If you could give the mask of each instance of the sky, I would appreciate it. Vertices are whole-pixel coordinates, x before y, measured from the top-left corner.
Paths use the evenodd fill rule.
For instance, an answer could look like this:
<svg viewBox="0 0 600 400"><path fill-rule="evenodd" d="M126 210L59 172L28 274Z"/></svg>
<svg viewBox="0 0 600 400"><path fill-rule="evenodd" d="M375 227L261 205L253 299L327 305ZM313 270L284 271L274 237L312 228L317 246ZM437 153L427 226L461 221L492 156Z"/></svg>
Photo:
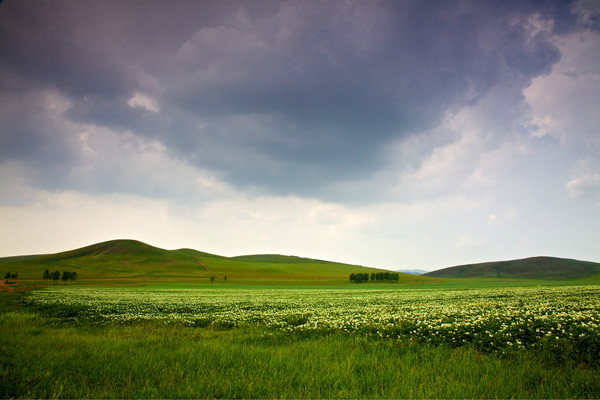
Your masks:
<svg viewBox="0 0 600 400"><path fill-rule="evenodd" d="M226 256L265 253L293 255L392 269L438 269L454 265L544 255L600 262L600 0L381 1L186 1L4 0L0 7L0 256L60 252L111 239L132 238L166 249L189 248Z"/></svg>

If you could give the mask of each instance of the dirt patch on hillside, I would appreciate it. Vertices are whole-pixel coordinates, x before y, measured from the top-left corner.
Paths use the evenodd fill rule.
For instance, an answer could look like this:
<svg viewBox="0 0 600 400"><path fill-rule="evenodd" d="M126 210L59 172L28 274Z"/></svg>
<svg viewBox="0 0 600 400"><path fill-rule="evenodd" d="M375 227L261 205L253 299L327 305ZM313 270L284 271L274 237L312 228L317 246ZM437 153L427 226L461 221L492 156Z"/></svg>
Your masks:
<svg viewBox="0 0 600 400"><path fill-rule="evenodd" d="M1 281L0 284L0 292L13 292L15 288L7 284L3 281Z"/></svg>
<svg viewBox="0 0 600 400"><path fill-rule="evenodd" d="M4 281L0 281L0 292L9 292L22 291L33 290L33 289L46 287L48 285L32 285L30 286L22 284L24 283L18 282L8 284Z"/></svg>

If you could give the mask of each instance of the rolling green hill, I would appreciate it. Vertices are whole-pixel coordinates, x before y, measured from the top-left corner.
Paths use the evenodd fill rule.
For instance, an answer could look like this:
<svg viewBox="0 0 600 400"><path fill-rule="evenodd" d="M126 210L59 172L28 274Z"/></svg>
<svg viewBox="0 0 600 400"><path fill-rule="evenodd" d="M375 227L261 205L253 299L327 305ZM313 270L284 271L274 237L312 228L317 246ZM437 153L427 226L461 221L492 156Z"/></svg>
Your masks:
<svg viewBox="0 0 600 400"><path fill-rule="evenodd" d="M0 275L4 276L6 272L18 273L19 279L30 280L41 280L44 270L77 272L79 282L93 281L148 282L157 280L172 282L208 282L211 276L215 276L215 282L260 283L319 283L323 284L348 282L350 273L368 273L382 271L378 269L299 257L276 255L256 255L233 257L224 257L191 249L165 250L134 240L113 240L69 251L54 254L0 258ZM401 281L428 281L432 278L416 278L410 275L401 274Z"/></svg>
<svg viewBox="0 0 600 400"><path fill-rule="evenodd" d="M527 279L556 280L568 280L589 278L600 276L600 263L591 262L569 259L550 257L532 257L523 259L472 264L463 265L451 267L429 272L424 276L442 278L504 278Z"/></svg>

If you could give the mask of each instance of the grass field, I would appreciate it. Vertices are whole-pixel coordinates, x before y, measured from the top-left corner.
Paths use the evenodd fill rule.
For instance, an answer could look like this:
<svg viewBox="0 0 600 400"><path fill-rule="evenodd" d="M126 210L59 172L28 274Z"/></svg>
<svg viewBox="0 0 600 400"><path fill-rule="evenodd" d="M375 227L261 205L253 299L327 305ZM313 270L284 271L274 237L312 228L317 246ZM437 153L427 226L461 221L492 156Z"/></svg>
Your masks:
<svg viewBox="0 0 600 400"><path fill-rule="evenodd" d="M59 286L22 293L0 293L0 327L3 339L0 348L0 398L437 398L596 398L600 396L600 289L594 285L490 288L478 287L474 280L460 288L411 288L407 286L285 287L229 285L152 285L141 287L97 287Z"/></svg>

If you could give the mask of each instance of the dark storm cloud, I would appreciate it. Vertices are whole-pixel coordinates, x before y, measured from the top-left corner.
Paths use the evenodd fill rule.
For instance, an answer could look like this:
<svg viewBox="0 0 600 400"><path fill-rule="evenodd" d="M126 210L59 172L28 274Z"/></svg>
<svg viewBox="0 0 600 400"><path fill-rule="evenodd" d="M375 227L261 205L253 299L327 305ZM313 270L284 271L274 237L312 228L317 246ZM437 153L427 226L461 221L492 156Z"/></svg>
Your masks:
<svg viewBox="0 0 600 400"><path fill-rule="evenodd" d="M94 6L90 3L77 5L73 3L35 2L7 2L2 6L0 24L1 33L0 44L3 65L42 85L50 85L58 88L73 96L96 95L111 97L131 87L127 74L116 62L102 36L111 32L101 32L95 24L88 25L88 22L94 22L93 11L85 6Z"/></svg>
<svg viewBox="0 0 600 400"><path fill-rule="evenodd" d="M258 187L274 192L320 194L330 183L367 177L381 166L380 153L391 141L437 126L445 112L477 100L490 88L507 79L528 79L548 72L561 55L548 34L569 32L577 23L570 2L505 1L409 2L178 2L7 1L0 7L0 67L29 85L31 92L51 88L61 92L72 103L63 116L76 122L90 123L161 140L174 155L197 165L221 171L230 183ZM19 112L3 117L3 157L27 157L26 147L37 147L42 123L22 120L29 110L25 104ZM158 113L128 106L128 100L136 90L154 98L161 105ZM552 23L553 32L536 28L535 21ZM69 158L55 149L47 158ZM55 148L64 145L57 139Z"/></svg>

